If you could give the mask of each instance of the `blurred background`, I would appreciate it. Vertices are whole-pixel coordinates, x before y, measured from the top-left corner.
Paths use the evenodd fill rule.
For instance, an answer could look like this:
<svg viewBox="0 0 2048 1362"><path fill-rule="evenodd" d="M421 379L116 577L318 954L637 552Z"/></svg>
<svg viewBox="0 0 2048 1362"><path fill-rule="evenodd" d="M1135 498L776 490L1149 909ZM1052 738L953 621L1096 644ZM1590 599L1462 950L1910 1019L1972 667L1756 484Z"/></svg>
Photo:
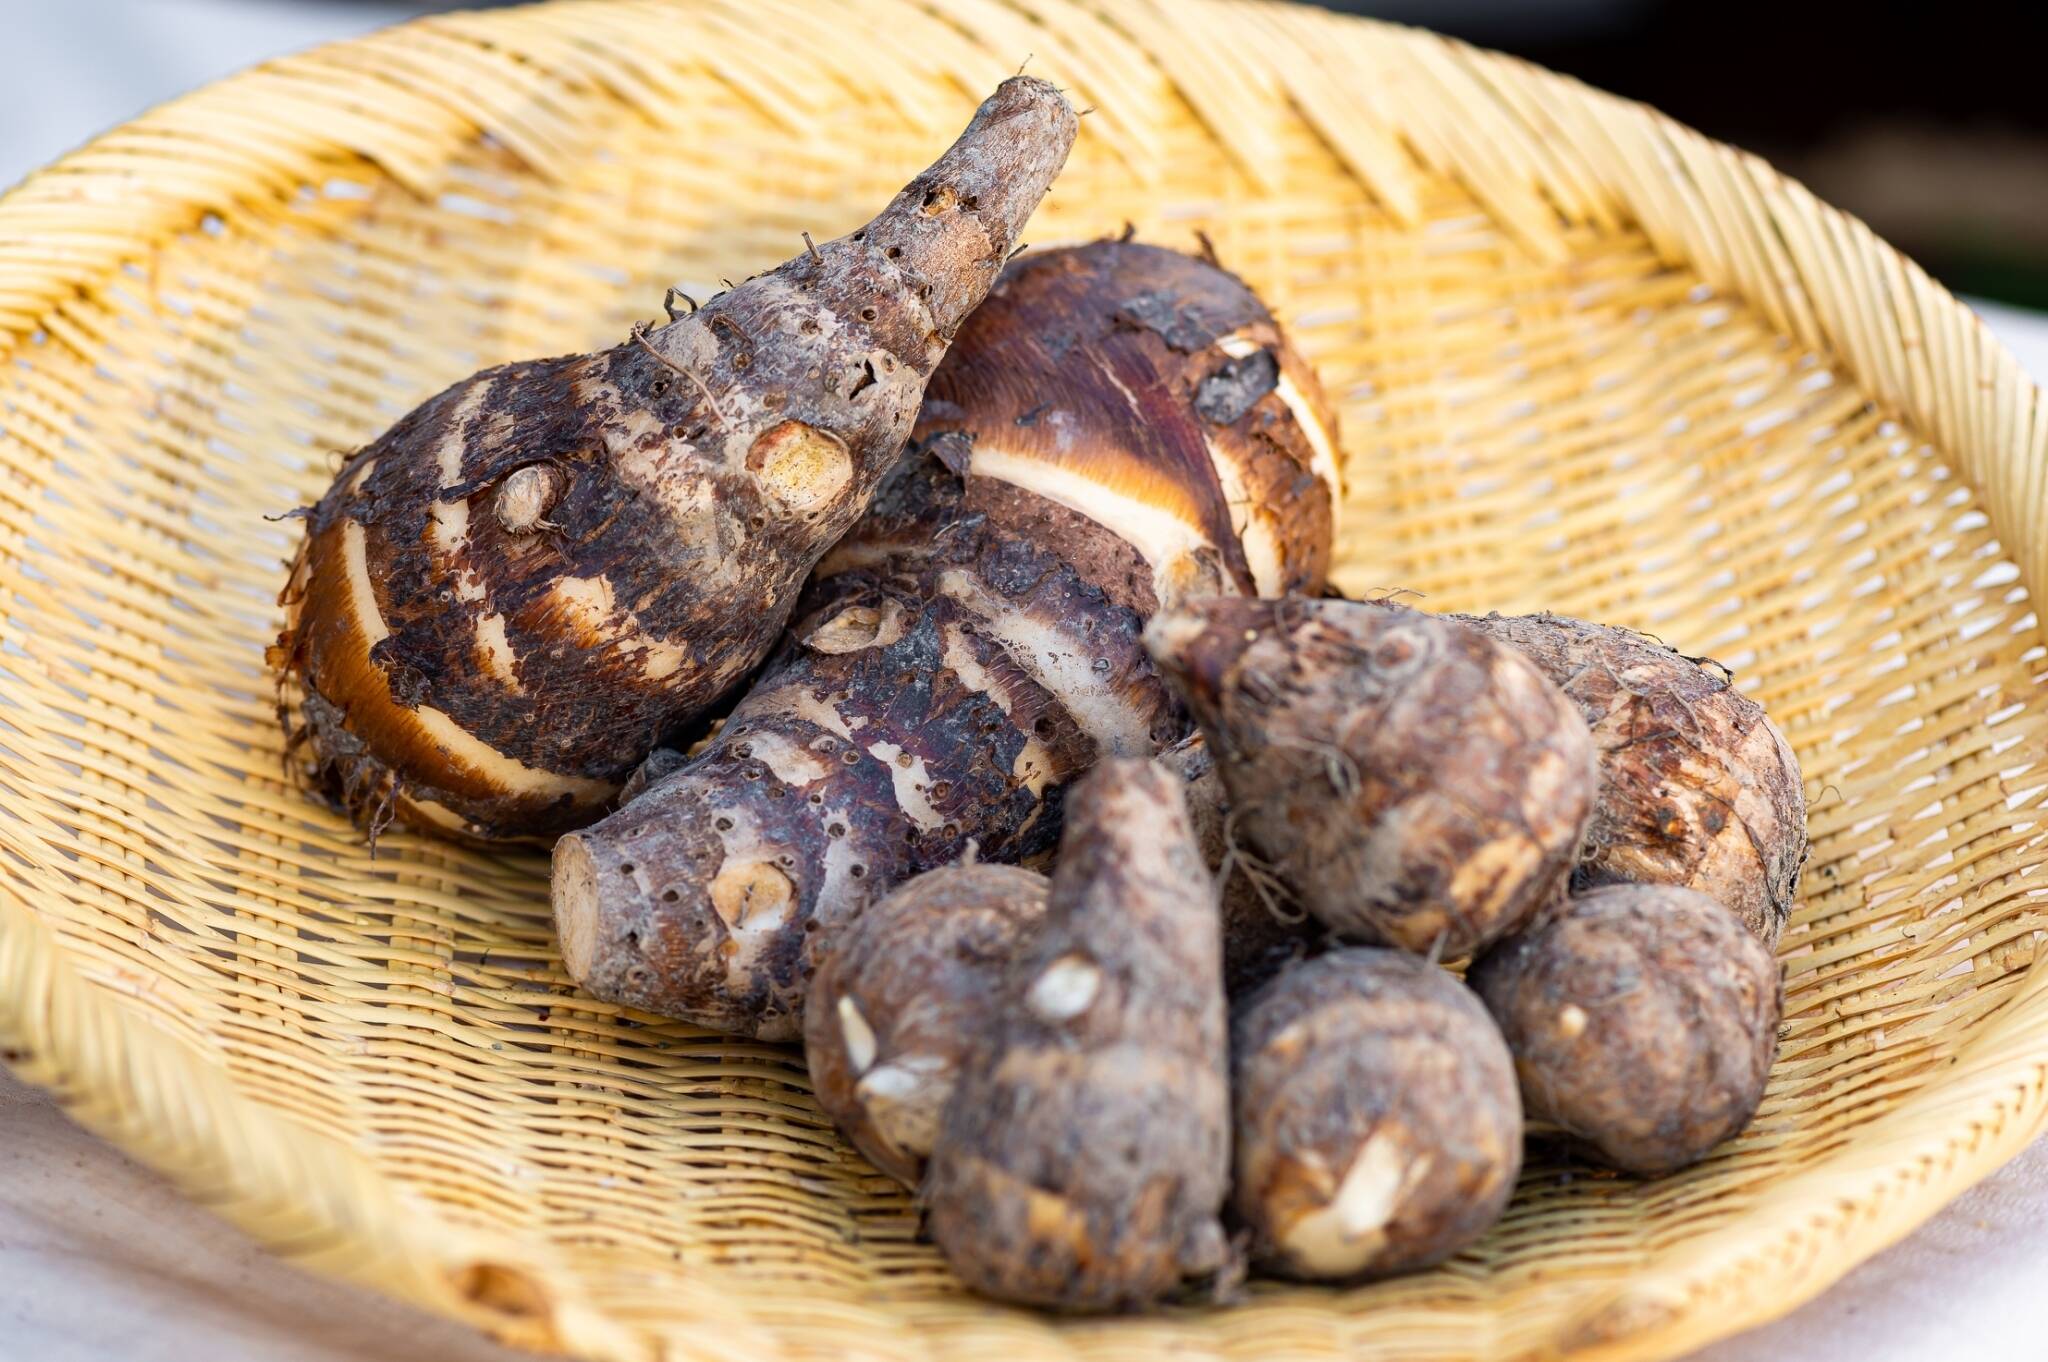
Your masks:
<svg viewBox="0 0 2048 1362"><path fill-rule="evenodd" d="M1976 0L1855 6L1790 0L1322 0L1331 7L1424 25L1519 55L1661 108L1711 135L1756 151L1868 223L1958 292L2022 308L2048 310L2048 101L2041 98L2041 53L2048 48L2048 7ZM0 186L159 101L272 55L457 5L398 0L0 0L14 62L0 89ZM2048 348L2031 365L2038 376L2048 372ZM1995 324L2011 320L2001 309L1984 308Z"/></svg>

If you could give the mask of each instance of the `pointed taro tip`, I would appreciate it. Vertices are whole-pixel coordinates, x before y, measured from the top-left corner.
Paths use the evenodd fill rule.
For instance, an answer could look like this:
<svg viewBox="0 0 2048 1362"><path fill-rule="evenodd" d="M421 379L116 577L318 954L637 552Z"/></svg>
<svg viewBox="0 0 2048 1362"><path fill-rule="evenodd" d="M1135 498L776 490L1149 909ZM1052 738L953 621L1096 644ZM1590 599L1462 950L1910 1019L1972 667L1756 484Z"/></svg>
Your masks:
<svg viewBox="0 0 2048 1362"><path fill-rule="evenodd" d="M1020 72L1001 81L976 112L982 115L1003 115L1029 108L1037 109L1059 121L1071 123L1075 116L1070 102L1060 88L1050 81Z"/></svg>

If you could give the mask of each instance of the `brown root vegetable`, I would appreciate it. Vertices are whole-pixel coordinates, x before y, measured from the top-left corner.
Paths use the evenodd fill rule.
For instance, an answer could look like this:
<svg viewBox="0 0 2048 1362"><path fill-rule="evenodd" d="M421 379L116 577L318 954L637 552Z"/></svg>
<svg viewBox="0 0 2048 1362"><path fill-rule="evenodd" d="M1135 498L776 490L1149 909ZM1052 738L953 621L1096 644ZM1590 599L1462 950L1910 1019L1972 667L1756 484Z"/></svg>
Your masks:
<svg viewBox="0 0 2048 1362"><path fill-rule="evenodd" d="M1048 881L1039 873L1011 866L965 863L932 870L904 884L839 927L812 984L804 1029L806 1061L819 1104L870 1162L909 1187L916 1187L963 1059L994 1024L1002 983L1011 962L1033 942L1045 918Z"/></svg>
<svg viewBox="0 0 2048 1362"><path fill-rule="evenodd" d="M621 788L618 798L621 804L629 803L651 786L681 768L688 760L686 752L670 747L657 747L640 762Z"/></svg>
<svg viewBox="0 0 2048 1362"><path fill-rule="evenodd" d="M1695 891L1662 885L1613 885L1576 896L1561 914L1501 944L1475 964L1468 979L1499 1023L1513 1055L1530 1119L1553 1123L1608 1165L1645 1175L1666 1172L1694 1163L1747 1124L1757 1109L1776 1050L1781 1007L1780 975L1774 957L1725 906Z"/></svg>
<svg viewBox="0 0 2048 1362"><path fill-rule="evenodd" d="M1205 860L1219 884L1226 994L1233 1000L1246 995L1290 965L1312 953L1323 933L1320 924L1294 901L1283 885L1244 849L1231 843L1228 795L1205 740L1196 733L1169 749L1158 760L1181 775L1190 821Z"/></svg>
<svg viewBox="0 0 2048 1362"><path fill-rule="evenodd" d="M1199 720L1230 794L1237 830L1320 920L1338 933L1414 951L1461 957L1513 930L1543 903L1577 858L1598 781L1592 740L1576 709L1525 657L1458 625L1395 605L1327 600L1250 601L1212 597L1154 619L1146 642Z"/></svg>
<svg viewBox="0 0 2048 1362"><path fill-rule="evenodd" d="M955 144L861 231L815 247L659 327L598 353L509 364L474 375L424 403L351 459L316 506L284 596L287 623L271 658L300 694L281 708L293 742L310 744L310 775L375 827L391 816L479 839L547 835L596 817L644 755L742 680L772 647L813 564L856 521L911 430L926 379L989 286L1066 156L1077 126L1068 102L1044 80L1006 80Z"/></svg>
<svg viewBox="0 0 2048 1362"><path fill-rule="evenodd" d="M1185 735L1190 724L1139 643L1144 620L1185 591L1313 590L1327 563L1334 486L1319 472L1328 423L1309 433L1292 405L1313 389L1278 384L1294 363L1268 313L1237 279L1202 261L1151 246L1111 242L1021 258L969 323L933 382L916 443L852 534L821 563L787 641L703 752L596 826L560 840L555 850L554 905L567 968L590 993L767 1040L795 1037L804 991L805 940L916 873L957 860L971 841L990 862L1031 862L1056 845L1063 789L1104 754L1151 756ZM1203 398L1215 374L1244 369L1243 344L1268 357L1274 385L1253 401L1220 406ZM1257 552L1230 488L1246 487L1281 506Z"/></svg>
<svg viewBox="0 0 2048 1362"><path fill-rule="evenodd" d="M1757 703L1733 689L1727 676L1631 631L1551 615L1469 618L1461 621L1531 658L1580 708L1602 753L1603 783L1589 836L1589 852L1575 879L1581 887L1621 881L1668 884L1700 890L1734 910L1761 940L1774 948L1793 905L1807 847L1805 798L1797 759L1779 729Z"/></svg>
<svg viewBox="0 0 2048 1362"><path fill-rule="evenodd" d="M1283 1276L1346 1282L1428 1267L1473 1242L1498 1220L1509 1200L1520 1168L1523 1128L1512 1058L1484 1008L1449 973L1421 959L1392 950L1350 947L1291 968L1240 1005L1233 1022L1233 1090L1235 1106L1235 1209L1252 1233L1254 1255Z"/></svg>
<svg viewBox="0 0 2048 1362"><path fill-rule="evenodd" d="M1229 1252L1218 1216L1228 1188L1229 1103L1219 929L1209 880L1181 801L1179 777L1156 763L1119 759L1105 762L1071 792L1067 828L1040 938L1010 973L996 1030L963 1067L931 1158L923 1193L932 1236L958 1275L977 1291L1008 1300L1078 1310L1132 1309L1159 1300L1187 1279L1224 1268Z"/></svg>

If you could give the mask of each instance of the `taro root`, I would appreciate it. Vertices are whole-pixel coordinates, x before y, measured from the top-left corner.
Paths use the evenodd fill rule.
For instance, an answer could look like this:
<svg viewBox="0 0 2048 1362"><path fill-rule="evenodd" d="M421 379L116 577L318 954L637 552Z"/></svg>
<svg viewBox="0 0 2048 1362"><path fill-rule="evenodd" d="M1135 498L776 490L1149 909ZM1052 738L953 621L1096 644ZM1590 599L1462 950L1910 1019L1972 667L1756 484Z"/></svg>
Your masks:
<svg viewBox="0 0 2048 1362"><path fill-rule="evenodd" d="M1520 1168L1523 1128L1512 1058L1484 1008L1451 975L1427 961L1393 950L1356 947L1331 952L1286 971L1239 1005L1233 1020L1233 1089L1235 1109L1235 1210L1251 1232L1254 1257L1280 1275L1313 1280L1351 1281L1428 1267L1473 1242L1498 1220L1508 1202Z"/></svg>
<svg viewBox="0 0 2048 1362"><path fill-rule="evenodd" d="M510 364L481 372L427 401L350 459L315 508L283 597L287 625L272 652L290 742L310 747L309 776L375 829L393 816L476 839L545 836L595 818L641 759L741 681L772 648L814 563L858 518L911 431L926 379L991 283L1070 149L1077 121L1061 93L1039 79L1012 78L984 103L958 142L859 232L813 248L659 327L602 352Z"/></svg>
<svg viewBox="0 0 2048 1362"><path fill-rule="evenodd" d="M1313 915L1339 934L1445 957L1464 956L1513 930L1551 896L1578 855L1595 794L1597 756L1578 710L1525 657L1458 625L1395 605L1331 600L1255 601L1212 597L1159 616L1148 629L1146 644L1188 701L1216 755L1240 833Z"/></svg>
<svg viewBox="0 0 2048 1362"><path fill-rule="evenodd" d="M1187 1279L1220 1271L1230 1256L1218 1217L1229 1186L1229 1100L1219 927L1211 886L1182 803L1179 776L1157 763L1111 758L1075 787L1043 931L1009 976L994 1033L963 1065L922 1189L930 1233L954 1270L972 1289L1001 1299L1074 1310L1136 1309L1161 1299Z"/></svg>
<svg viewBox="0 0 2048 1362"><path fill-rule="evenodd" d="M1781 1008L1781 980L1774 956L1725 906L1696 891L1669 886L1624 884L1598 888L1574 897L1561 913L1499 945L1476 963L1468 979L1500 1025L1513 1056L1530 1119L1554 1124L1570 1139L1613 1167L1645 1175L1668 1172L1695 1162L1748 1123L1757 1108L1776 1052Z"/></svg>
<svg viewBox="0 0 2048 1362"><path fill-rule="evenodd" d="M1637 633L1556 616L1463 618L1463 622L1527 655L1579 706L1602 753L1602 790L1596 806L1586 858L1574 877L1580 888L1615 882L1662 883L1697 889L1733 909L1764 944L1775 947L1793 904L1807 848L1805 801L1798 761L1782 734L1757 703L1733 689L1727 676Z"/></svg>
<svg viewBox="0 0 2048 1362"><path fill-rule="evenodd" d="M1315 919L1297 906L1282 884L1231 838L1228 796L1204 738L1195 733L1164 753L1159 760L1184 778L1184 800L1203 856L1219 883L1226 995L1239 999L1315 949L1323 931Z"/></svg>
<svg viewBox="0 0 2048 1362"><path fill-rule="evenodd" d="M1144 620L1185 593L1316 590L1327 565L1333 492L1329 426L1270 316L1243 284L1209 263L1153 246L1108 242L1021 258L970 321L933 381L914 445L854 532L820 564L790 636L705 750L599 824L555 846L554 910L568 970L590 993L765 1040L798 1034L807 940L912 875L960 859L971 842L985 861L1036 863L1057 843L1063 789L1104 754L1151 756L1186 735L1190 723L1139 643Z"/></svg>
<svg viewBox="0 0 2048 1362"><path fill-rule="evenodd" d="M835 933L811 987L804 1029L806 1059L818 1103L869 1161L910 1188L916 1187L962 1061L994 1024L1002 982L1012 961L1033 941L1044 920L1048 881L1036 872L1010 866L964 863L928 871L862 910Z"/></svg>

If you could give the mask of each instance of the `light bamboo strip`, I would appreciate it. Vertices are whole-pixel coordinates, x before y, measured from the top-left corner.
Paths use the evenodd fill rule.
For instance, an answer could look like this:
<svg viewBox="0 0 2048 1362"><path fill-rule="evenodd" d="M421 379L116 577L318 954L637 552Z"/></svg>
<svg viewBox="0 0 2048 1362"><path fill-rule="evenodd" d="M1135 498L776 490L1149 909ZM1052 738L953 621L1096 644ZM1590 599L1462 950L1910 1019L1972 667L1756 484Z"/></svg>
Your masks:
<svg viewBox="0 0 2048 1362"><path fill-rule="evenodd" d="M1963 308L1883 242L1766 166L1627 101L1435 36L1293 7L1209 0L567 1L440 18L268 64L121 127L0 199L0 953L0 1050L92 1125L283 1251L528 1343L594 1358L1661 1358L1784 1312L1908 1230L2048 1124L2048 975L2043 974L2044 651L2031 597L2047 580L2048 415L2038 389ZM1556 609L1629 623L1726 660L1784 722L1806 766L1815 848L1785 951L1789 990L1784 1052L1757 1126L1698 1169L1642 1184L1538 1160L1499 1230L1436 1273L1343 1292L1256 1284L1246 1305L1140 1320L1062 1321L986 1306L954 1288L899 1193L843 1147L811 1104L799 1057L577 996L551 947L539 861L387 836L377 853L284 781L261 656L290 531L263 519L311 497L346 451L440 385L486 363L618 339L674 283L714 287L859 220L951 133L983 87L1026 61L1093 105L1072 165L1028 233L1040 245L1121 229L1183 246L1203 231L1287 319L1342 413L1350 493L1337 576L1353 592L1412 590L1432 609Z"/></svg>

